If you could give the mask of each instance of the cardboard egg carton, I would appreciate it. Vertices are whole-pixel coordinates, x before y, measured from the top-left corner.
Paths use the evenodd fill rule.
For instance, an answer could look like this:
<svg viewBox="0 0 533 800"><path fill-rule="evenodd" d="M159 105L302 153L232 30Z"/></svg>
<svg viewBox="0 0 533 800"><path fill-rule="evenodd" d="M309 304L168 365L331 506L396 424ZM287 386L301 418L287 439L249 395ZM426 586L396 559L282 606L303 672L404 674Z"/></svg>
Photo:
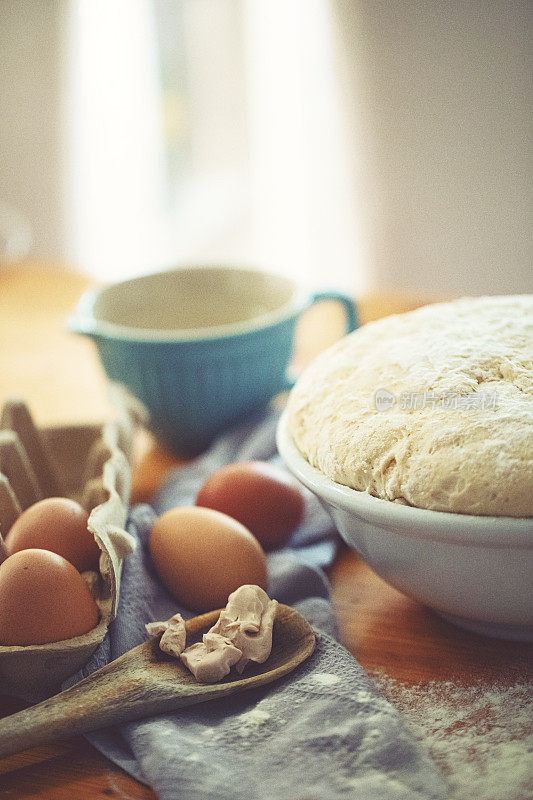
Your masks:
<svg viewBox="0 0 533 800"><path fill-rule="evenodd" d="M71 639L43 645L17 646L0 646L0 694L14 694L30 699L36 699L59 689L61 682L81 668L87 661L104 637L110 622L115 616L118 604L122 562L135 546L132 537L124 530L131 487L131 465L135 424L140 421L130 407L120 404L116 419L103 425L78 425L37 428L24 401L11 400L4 405L0 419L0 563L7 557L2 537L24 509L45 497L62 496L77 500L90 513L88 527L101 551L98 573L83 573L100 611L100 623L86 634Z"/></svg>

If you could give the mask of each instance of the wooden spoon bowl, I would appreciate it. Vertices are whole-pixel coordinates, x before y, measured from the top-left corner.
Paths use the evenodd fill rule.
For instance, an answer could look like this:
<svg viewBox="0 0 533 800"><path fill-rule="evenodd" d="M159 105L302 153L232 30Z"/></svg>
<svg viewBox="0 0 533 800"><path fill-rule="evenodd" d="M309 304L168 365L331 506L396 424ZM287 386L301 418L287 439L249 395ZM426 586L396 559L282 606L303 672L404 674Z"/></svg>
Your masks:
<svg viewBox="0 0 533 800"><path fill-rule="evenodd" d="M180 661L162 652L157 639L148 640L92 674L74 686L36 705L0 720L0 757L6 757L51 740L170 711L261 686L287 675L312 654L315 646L315 634L310 626L297 611L288 606L279 604L274 624L272 652L266 662L247 666L245 677L232 673L222 682L211 684L200 684ZM206 632L218 619L220 609L188 620L186 626L188 636L193 637Z"/></svg>

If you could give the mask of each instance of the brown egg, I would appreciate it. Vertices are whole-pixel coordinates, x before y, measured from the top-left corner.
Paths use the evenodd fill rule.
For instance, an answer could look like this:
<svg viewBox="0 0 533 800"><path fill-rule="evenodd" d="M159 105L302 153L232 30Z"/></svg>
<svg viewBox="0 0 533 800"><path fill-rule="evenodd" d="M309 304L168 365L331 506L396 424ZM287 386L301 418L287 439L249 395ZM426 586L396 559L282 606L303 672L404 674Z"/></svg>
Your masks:
<svg viewBox="0 0 533 800"><path fill-rule="evenodd" d="M28 549L9 556L0 566L0 645L34 645L60 641L87 633L99 623L99 611L81 575L66 559L49 551L38 549Z"/></svg>
<svg viewBox="0 0 533 800"><path fill-rule="evenodd" d="M266 550L270 550L283 546L302 520L304 511L304 502L302 494L296 484L280 470L269 464L262 462L244 462L227 465L216 471L205 481L198 494L196 501L197 506L214 509L225 513L238 520L251 531Z"/></svg>
<svg viewBox="0 0 533 800"><path fill-rule="evenodd" d="M79 503L59 496L42 500L26 508L12 526L6 537L7 553L12 554L30 548L45 549L60 555L71 563L79 571L98 570L100 551L93 536L87 528L88 514Z"/></svg>
<svg viewBox="0 0 533 800"><path fill-rule="evenodd" d="M189 608L204 611L225 606L229 594L243 584L256 584L266 589L267 580L265 555L258 541L245 527L235 520L217 511L195 507L180 507L166 512L156 522L150 535L150 550L154 563L163 582L176 598Z"/></svg>

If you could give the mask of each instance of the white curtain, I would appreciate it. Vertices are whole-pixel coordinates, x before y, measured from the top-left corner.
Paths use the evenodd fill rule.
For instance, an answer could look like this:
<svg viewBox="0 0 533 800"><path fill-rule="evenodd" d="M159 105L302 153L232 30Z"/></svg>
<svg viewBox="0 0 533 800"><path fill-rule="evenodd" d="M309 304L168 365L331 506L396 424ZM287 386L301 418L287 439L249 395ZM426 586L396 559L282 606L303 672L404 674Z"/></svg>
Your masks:
<svg viewBox="0 0 533 800"><path fill-rule="evenodd" d="M154 24L151 4L145 0L76 0L69 9L69 93L65 101L69 121L67 146L70 154L69 186L72 214L70 248L75 258L89 271L102 278L113 279L114 275L142 270L145 264L151 267L161 258L158 232L163 208L163 190L164 184L157 56Z"/></svg>
<svg viewBox="0 0 533 800"><path fill-rule="evenodd" d="M36 256L71 259L98 278L110 280L186 262L229 262L270 267L315 286L329 284L359 291L369 285L452 294L531 290L531 32L528 0L449 0L377 2L370 0L1 0L0 46L6 67L0 75L0 202L23 213L33 226ZM181 126L183 141L170 169L169 148L173 125ZM180 95L173 98L165 65L178 52L181 59L170 82L180 83Z"/></svg>
<svg viewBox="0 0 533 800"><path fill-rule="evenodd" d="M160 46L155 23L158 8L149 0L82 0L74 5L72 24L72 161L75 217L73 248L84 266L98 276L129 274L188 260L220 260L262 265L291 274L309 283L361 286L362 271L346 144L342 137L341 108L333 52L327 0L255 0L239 3L228 0L193 0L182 4L189 86L189 112L194 118L191 160L194 180L187 180L186 199L173 209L165 208L159 73Z"/></svg>
<svg viewBox="0 0 533 800"><path fill-rule="evenodd" d="M60 199L59 209L49 209L48 226L59 231L50 246L38 235L36 253L54 257L68 256L97 278L114 279L187 261L229 261L281 270L311 284L335 284L357 289L362 281L354 207L342 127L327 0L71 0L30 3L22 0L37 29L44 17L55 31L53 43L56 84L50 88L56 118L62 120L55 137L62 163L39 163L37 152L31 152L31 171L56 170L50 178ZM175 179L180 186L169 195L162 102L162 48L183 48L188 95L185 111L190 132L187 169ZM48 60L47 43L28 37L24 20L15 12L16 0L8 0L12 4L11 37L28 48L40 46L39 59ZM160 29L163 4L174 4L177 19L182 28L174 41L168 31ZM39 208L31 210L34 220L39 216ZM36 102L35 115L43 114Z"/></svg>

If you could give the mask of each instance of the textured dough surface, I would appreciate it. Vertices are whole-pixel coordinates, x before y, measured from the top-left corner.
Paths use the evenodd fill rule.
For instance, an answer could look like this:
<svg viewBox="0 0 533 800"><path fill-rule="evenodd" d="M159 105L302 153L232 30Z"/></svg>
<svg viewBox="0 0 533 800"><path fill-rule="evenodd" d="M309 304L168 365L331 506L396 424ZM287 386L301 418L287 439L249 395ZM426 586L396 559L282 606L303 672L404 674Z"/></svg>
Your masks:
<svg viewBox="0 0 533 800"><path fill-rule="evenodd" d="M309 463L337 482L384 499L428 509L471 514L522 517L533 516L533 295L468 298L429 306L367 324L326 351L303 373L288 399L289 434ZM384 388L394 395L395 404L386 411L375 410L375 392Z"/></svg>

